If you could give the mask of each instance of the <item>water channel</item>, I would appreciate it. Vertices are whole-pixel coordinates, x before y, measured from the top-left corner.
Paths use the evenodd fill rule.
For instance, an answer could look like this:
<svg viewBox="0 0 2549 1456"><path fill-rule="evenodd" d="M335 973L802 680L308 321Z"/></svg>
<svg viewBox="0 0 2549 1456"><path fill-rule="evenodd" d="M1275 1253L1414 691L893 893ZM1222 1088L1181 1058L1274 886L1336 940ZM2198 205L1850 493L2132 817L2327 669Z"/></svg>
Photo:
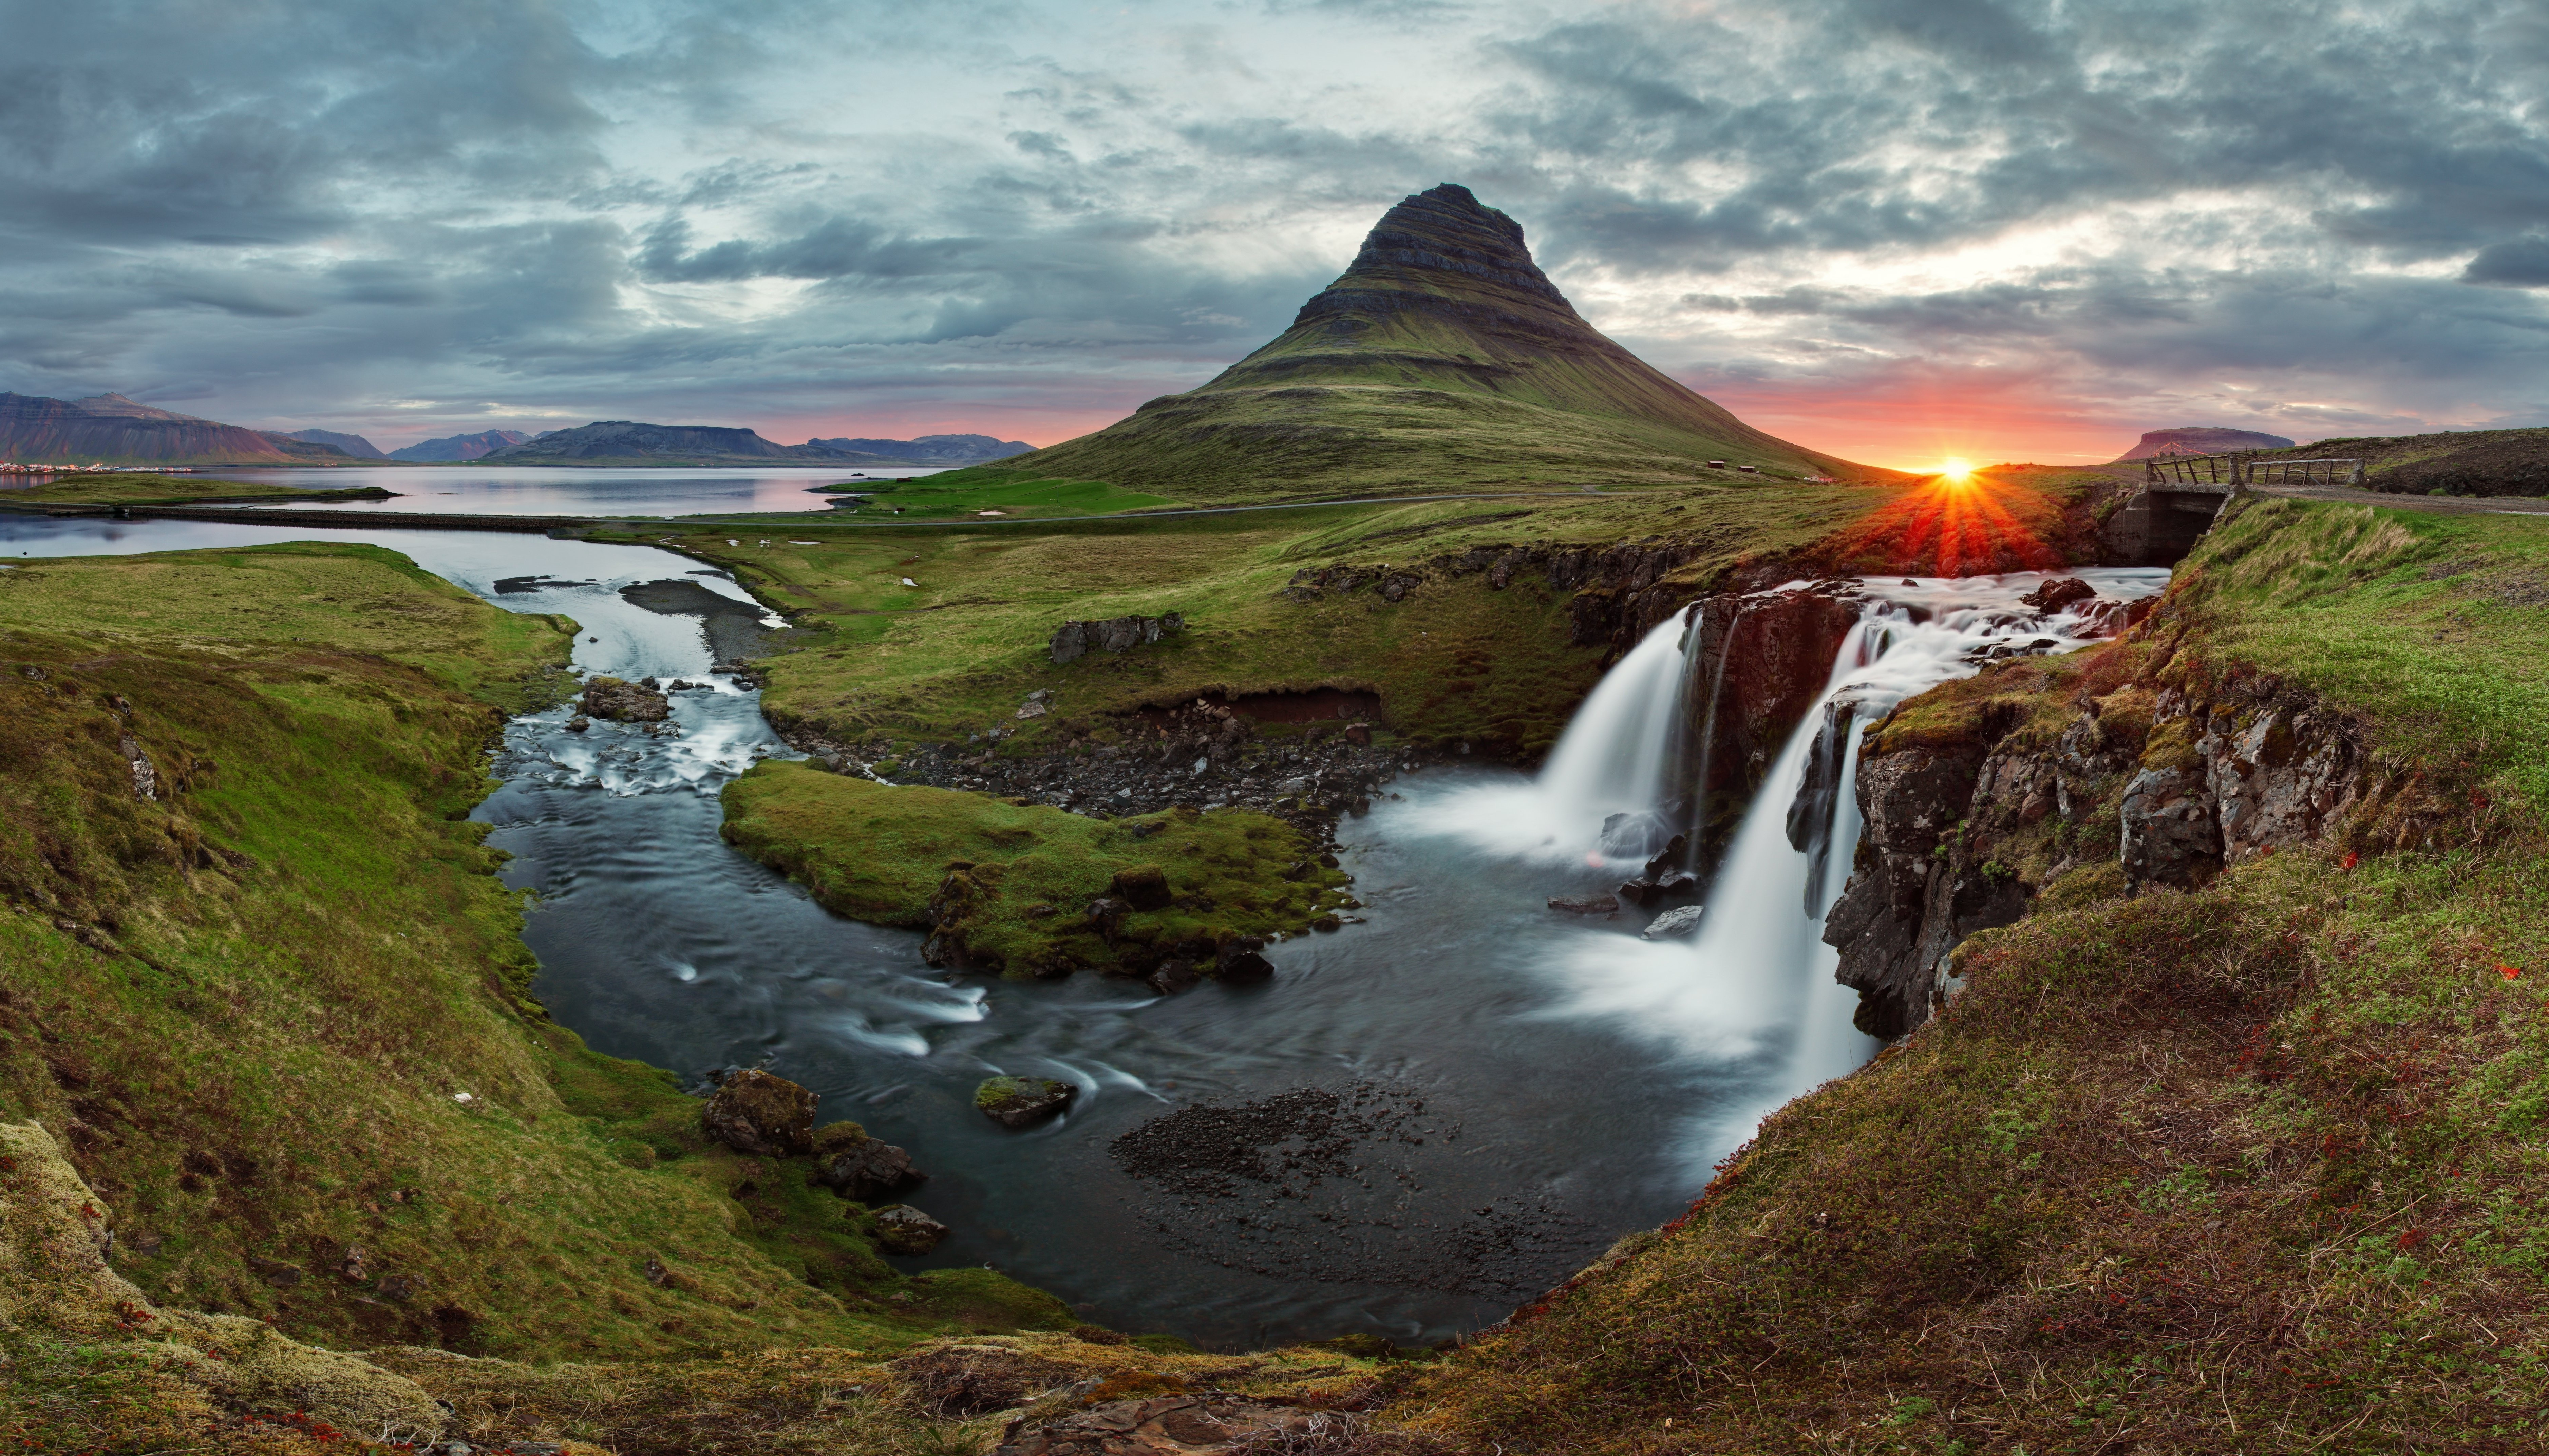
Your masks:
<svg viewBox="0 0 2549 1456"><path fill-rule="evenodd" d="M571 735L561 709L517 720L493 762L503 787L476 811L513 859L506 879L542 896L524 934L543 964L537 994L597 1048L698 1075L716 1065L763 1064L817 1091L824 1110L909 1148L932 1177L908 1198L956 1231L921 1267L987 1263L1062 1296L1094 1321L1232 1347L1359 1330L1429 1341L1498 1318L1630 1232L1671 1218L1765 1111L1867 1055L1808 910L1832 894L1780 826L1811 733L1791 742L1728 862L1697 939L1642 941L1645 913L1587 921L1551 914L1549 897L1608 890L1622 872L1587 850L1600 825L1560 782L1491 768L1419 772L1340 832L1368 923L1271 946L1272 984L1164 998L1095 975L1022 986L929 970L916 934L840 920L718 839L718 789L757 758L789 752L761 720L757 696L714 674L698 619L654 614L620 598L620 586L680 576L740 599L736 585L667 551L488 533L349 530L506 608L575 618L577 669L708 683L674 697L678 738L605 723ZM1175 1107L1255 1100L1306 1087L1338 1091L1367 1126L1354 1174L1198 1201L1126 1176L1108 1143ZM1834 668L1832 690L1871 702L1968 671L1976 648L2044 631L2072 645L2084 623L2042 623L2013 605L2037 576L1885 586ZM314 536L309 528L0 518L0 559L238 545ZM1066 1077L1084 1092L1068 1117L1021 1134L994 1126L969 1107L973 1086L994 1072ZM2155 591L2166 572L2087 572L2112 599ZM1828 834L1844 846L1857 834L1845 796ZM1569 738L1610 729L1585 716Z"/></svg>

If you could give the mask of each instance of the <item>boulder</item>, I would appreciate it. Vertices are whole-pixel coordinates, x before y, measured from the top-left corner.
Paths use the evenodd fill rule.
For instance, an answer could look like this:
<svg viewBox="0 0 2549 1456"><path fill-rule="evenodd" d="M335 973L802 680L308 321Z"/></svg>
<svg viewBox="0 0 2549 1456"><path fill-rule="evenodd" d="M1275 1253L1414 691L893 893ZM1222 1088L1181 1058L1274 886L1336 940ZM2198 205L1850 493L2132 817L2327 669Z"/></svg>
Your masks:
<svg viewBox="0 0 2549 1456"><path fill-rule="evenodd" d="M1621 883L1615 891L1618 901L1645 909L1662 898L1662 892L1656 882L1642 875Z"/></svg>
<svg viewBox="0 0 2549 1456"><path fill-rule="evenodd" d="M1144 912L1161 910L1170 906L1174 897L1164 872L1157 865L1142 865L1119 871L1112 877L1111 888L1114 894L1134 910Z"/></svg>
<svg viewBox="0 0 2549 1456"><path fill-rule="evenodd" d="M1200 983L1201 973L1192 961L1182 958L1172 958L1165 961L1146 978L1148 984L1157 992L1164 995L1180 994Z"/></svg>
<svg viewBox="0 0 2549 1456"><path fill-rule="evenodd" d="M650 686L607 676L599 676L588 680L581 701L582 712L591 717L629 722L653 723L663 721L669 717L669 702L665 695Z"/></svg>
<svg viewBox="0 0 2549 1456"><path fill-rule="evenodd" d="M906 1205L896 1205L876 1213L875 1223L878 1239L888 1252L907 1256L925 1255L933 1250L951 1231L947 1226L923 1213Z"/></svg>
<svg viewBox="0 0 2549 1456"><path fill-rule="evenodd" d="M1213 975L1216 980L1232 984L1251 984L1263 982L1272 978L1274 970L1272 963L1260 953L1265 942L1254 937L1238 937L1220 946L1215 955Z"/></svg>
<svg viewBox="0 0 2549 1456"><path fill-rule="evenodd" d="M1659 915L1641 933L1641 938L1651 940L1687 936L1696 932L1704 917L1704 906L1683 906L1668 910Z"/></svg>
<svg viewBox="0 0 2549 1456"><path fill-rule="evenodd" d="M980 1083L975 1096L975 1107L993 1120L1011 1128L1022 1128L1062 1114L1076 1098L1078 1089L1073 1084L1051 1079L998 1076Z"/></svg>
<svg viewBox="0 0 2549 1456"><path fill-rule="evenodd" d="M2046 580L2032 591L2022 596L2020 602L2041 614L2052 615L2073 604L2096 597L2096 589L2088 583L2073 577L2054 577Z"/></svg>
<svg viewBox="0 0 2549 1456"><path fill-rule="evenodd" d="M905 1149L876 1139L855 1122L840 1122L817 1129L813 1135L813 1154L818 1163L811 1178L846 1199L868 1203L925 1179Z"/></svg>
<svg viewBox="0 0 2549 1456"><path fill-rule="evenodd" d="M704 1111L704 1126L708 1135L738 1151L757 1156L800 1156L813 1151L813 1121L817 1095L795 1083L760 1070L739 1070L727 1074Z"/></svg>

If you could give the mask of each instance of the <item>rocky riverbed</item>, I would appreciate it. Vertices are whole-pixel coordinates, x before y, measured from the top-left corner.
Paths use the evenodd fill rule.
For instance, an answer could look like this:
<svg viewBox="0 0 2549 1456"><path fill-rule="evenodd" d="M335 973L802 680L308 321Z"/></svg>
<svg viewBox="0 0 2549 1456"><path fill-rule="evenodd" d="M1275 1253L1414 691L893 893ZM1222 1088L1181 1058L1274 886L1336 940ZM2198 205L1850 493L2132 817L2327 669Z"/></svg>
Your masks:
<svg viewBox="0 0 2549 1456"><path fill-rule="evenodd" d="M835 770L891 782L966 790L1110 819L1146 815L1175 807L1255 809L1316 835L1324 848L1333 849L1333 831L1339 815L1364 812L1393 777L1444 759L1421 749L1377 743L1368 722L1313 723L1303 734L1268 735L1245 714L1199 699L1163 714L1127 723L1120 742L1082 738L1041 754L1004 753L1005 729L895 752L884 742L843 743L802 725L782 730L790 744Z"/></svg>

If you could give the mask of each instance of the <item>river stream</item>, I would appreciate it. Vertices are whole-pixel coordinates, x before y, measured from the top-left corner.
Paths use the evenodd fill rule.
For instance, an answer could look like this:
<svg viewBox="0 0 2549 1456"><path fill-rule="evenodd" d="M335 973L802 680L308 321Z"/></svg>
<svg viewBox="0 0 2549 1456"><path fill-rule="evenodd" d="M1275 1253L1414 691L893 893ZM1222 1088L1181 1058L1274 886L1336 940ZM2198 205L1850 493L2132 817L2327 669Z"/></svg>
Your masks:
<svg viewBox="0 0 2549 1456"><path fill-rule="evenodd" d="M475 812L512 859L507 882L540 894L524 935L544 967L535 989L556 1018L601 1050L673 1068L690 1081L720 1065L764 1065L818 1092L824 1120L850 1117L910 1150L931 1178L907 1197L955 1233L914 1268L986 1263L1061 1296L1093 1321L1230 1348L1363 1330L1426 1342L1491 1321L1579 1268L1621 1234L1673 1217L1765 1110L1865 1057L1841 988L1816 989L1805 869L1770 865L1788 846L1742 839L1727 868L1775 880L1742 894L1785 917L1757 934L1713 908L1697 941L1641 941L1645 912L1587 920L1551 913L1548 898L1606 891L1622 872L1580 852L1581 826L1531 778L1496 768L1411 774L1339 833L1366 922L1269 946L1276 976L1259 988L1202 987L1171 1000L1102 976L1020 985L928 969L916 933L846 922L719 840L717 790L758 758L786 754L749 691L716 674L700 622L631 605L619 587L680 576L740 600L735 584L668 551L487 533L365 531L346 535L390 547L508 610L558 613L578 621L577 670L687 679L707 686L673 696L677 736L605 722L570 734L564 708L516 720L493 763L504 786ZM1176 1108L1240 1106L1307 1090L1276 1106L1326 1148L1242 1176L1164 1183L1127 1174L1109 1144ZM312 536L308 528L0 519L0 559L242 544ZM974 1085L995 1072L1062 1077L1083 1089L1068 1116L1023 1133L995 1126L969 1106ZM1961 629L1978 641L2029 626L1968 614ZM1888 691L1971 670L1942 655ZM2029 575L1967 589L1997 604L2038 580ZM1561 827L1518 839L1526 810ZM2152 582L2108 584L2110 595L2140 595Z"/></svg>

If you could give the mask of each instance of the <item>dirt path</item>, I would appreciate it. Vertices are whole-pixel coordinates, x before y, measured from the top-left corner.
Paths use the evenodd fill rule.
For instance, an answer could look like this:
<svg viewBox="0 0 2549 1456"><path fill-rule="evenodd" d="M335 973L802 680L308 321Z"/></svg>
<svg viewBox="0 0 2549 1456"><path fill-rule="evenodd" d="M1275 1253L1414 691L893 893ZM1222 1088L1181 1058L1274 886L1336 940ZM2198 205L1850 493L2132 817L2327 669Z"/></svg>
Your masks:
<svg viewBox="0 0 2549 1456"><path fill-rule="evenodd" d="M2247 487L2260 495L2372 506L2439 514L2491 514L2549 515L2549 499L2514 497L2480 498L2396 495L2337 485L2278 484Z"/></svg>

